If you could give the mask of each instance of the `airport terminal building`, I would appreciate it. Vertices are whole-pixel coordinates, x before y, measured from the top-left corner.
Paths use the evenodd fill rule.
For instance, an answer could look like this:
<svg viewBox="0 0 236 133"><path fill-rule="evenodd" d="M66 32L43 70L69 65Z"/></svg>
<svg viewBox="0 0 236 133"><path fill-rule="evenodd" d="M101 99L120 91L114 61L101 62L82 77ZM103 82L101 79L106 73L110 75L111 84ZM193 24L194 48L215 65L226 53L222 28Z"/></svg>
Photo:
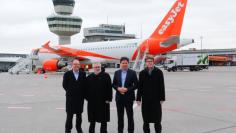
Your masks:
<svg viewBox="0 0 236 133"><path fill-rule="evenodd" d="M129 39L136 39L135 34L126 34L125 27L125 25L118 25L104 24L100 24L99 27L96 27L84 28L84 36L83 43L93 42L108 41L120 40Z"/></svg>

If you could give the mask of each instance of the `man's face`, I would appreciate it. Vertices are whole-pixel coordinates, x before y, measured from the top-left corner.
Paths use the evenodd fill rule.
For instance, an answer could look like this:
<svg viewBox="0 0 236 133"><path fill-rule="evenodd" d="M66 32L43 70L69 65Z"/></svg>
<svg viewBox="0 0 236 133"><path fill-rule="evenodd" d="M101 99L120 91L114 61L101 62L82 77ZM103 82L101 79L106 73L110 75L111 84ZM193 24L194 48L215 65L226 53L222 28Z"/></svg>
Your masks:
<svg viewBox="0 0 236 133"><path fill-rule="evenodd" d="M129 62L127 60L123 60L122 62L121 60L120 67L122 70L127 70L129 66Z"/></svg>
<svg viewBox="0 0 236 133"><path fill-rule="evenodd" d="M147 68L153 68L154 66L154 61L151 59L147 59L145 63L146 63Z"/></svg>
<svg viewBox="0 0 236 133"><path fill-rule="evenodd" d="M97 74L101 72L101 64L93 64L94 73Z"/></svg>
<svg viewBox="0 0 236 133"><path fill-rule="evenodd" d="M74 60L72 63L72 69L77 72L78 70L79 72L80 66L80 62L78 60Z"/></svg>

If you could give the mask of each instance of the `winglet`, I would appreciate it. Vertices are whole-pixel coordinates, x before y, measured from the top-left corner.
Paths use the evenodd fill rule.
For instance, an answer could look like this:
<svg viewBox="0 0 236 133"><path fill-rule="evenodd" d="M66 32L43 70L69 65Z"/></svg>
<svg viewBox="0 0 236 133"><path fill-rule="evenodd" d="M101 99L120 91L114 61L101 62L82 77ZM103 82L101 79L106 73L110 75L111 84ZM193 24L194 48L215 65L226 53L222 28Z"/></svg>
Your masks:
<svg viewBox="0 0 236 133"><path fill-rule="evenodd" d="M42 44L42 47L47 49L48 48L49 48L50 41L46 42L43 46Z"/></svg>

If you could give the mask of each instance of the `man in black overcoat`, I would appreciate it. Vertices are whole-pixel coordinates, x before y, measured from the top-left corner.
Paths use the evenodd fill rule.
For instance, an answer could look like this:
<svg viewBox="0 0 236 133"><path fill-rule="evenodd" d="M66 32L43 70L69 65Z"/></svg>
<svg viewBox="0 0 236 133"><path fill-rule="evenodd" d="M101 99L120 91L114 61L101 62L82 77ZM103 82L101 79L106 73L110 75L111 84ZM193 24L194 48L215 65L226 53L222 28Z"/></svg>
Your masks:
<svg viewBox="0 0 236 133"><path fill-rule="evenodd" d="M93 65L94 73L90 74L87 78L87 82L88 88L86 91L86 99L88 102L87 108L88 114L88 121L90 122L89 133L95 133L95 122L97 122L101 123L100 133L107 133L107 122L111 121L110 120L110 103L112 100L112 88L111 79L109 75L109 74L104 71L101 71L101 64L99 63L94 63Z"/></svg>
<svg viewBox="0 0 236 133"><path fill-rule="evenodd" d="M151 56L147 56L145 60L146 64L146 68L140 72L139 77L139 85L137 95L137 101L138 105L142 105L142 114L144 123L143 126L144 133L150 133L149 123L154 123L155 131L157 133L161 133L162 128L161 124L162 114L162 104L165 100L165 90L164 79L163 74L161 70L154 66L154 58Z"/></svg>
<svg viewBox="0 0 236 133"><path fill-rule="evenodd" d="M128 133L134 133L134 126L133 109L133 105L135 98L135 92L134 92L137 88L138 84L138 80L137 77L136 72L130 69L129 68L129 59L126 57L122 57L120 60L120 70L117 70L114 75L113 83L113 87L116 91L116 101L118 120L118 133L123 133L124 123L124 110L126 110L126 112L128 119Z"/></svg>
<svg viewBox="0 0 236 133"><path fill-rule="evenodd" d="M72 70L69 71L64 74L63 79L63 88L65 89L66 93L66 110L67 116L65 126L65 133L71 133L71 130L73 126L72 120L73 122L73 115L76 114L76 128L78 133L82 133L81 122L82 124L82 117L81 117L83 110L84 101L86 85L86 73L80 69L80 64L79 60L75 59L72 62Z"/></svg>

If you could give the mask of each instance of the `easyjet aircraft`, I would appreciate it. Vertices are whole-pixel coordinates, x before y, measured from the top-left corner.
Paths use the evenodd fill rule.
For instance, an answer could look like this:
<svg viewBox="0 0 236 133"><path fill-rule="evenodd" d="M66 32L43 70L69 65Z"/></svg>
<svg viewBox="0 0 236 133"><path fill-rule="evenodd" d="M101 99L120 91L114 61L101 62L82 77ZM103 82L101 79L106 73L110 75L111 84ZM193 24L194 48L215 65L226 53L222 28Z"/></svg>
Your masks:
<svg viewBox="0 0 236 133"><path fill-rule="evenodd" d="M119 61L120 57L125 56L129 58L133 61L141 54L147 53L153 55L159 55L176 49L187 45L193 43L193 39L180 39L180 35L184 17L186 6L187 4L187 0L177 0L173 6L150 37L144 40L138 39L126 40L114 41L100 42L88 43L77 45L72 45L64 46L60 45L54 46L49 46L49 42L42 46L43 48L38 49L37 54L43 63L43 69L49 71L54 71L60 68L61 61L65 60L69 61L74 58L77 58L81 60L81 64L90 64L93 62L110 62Z"/></svg>

